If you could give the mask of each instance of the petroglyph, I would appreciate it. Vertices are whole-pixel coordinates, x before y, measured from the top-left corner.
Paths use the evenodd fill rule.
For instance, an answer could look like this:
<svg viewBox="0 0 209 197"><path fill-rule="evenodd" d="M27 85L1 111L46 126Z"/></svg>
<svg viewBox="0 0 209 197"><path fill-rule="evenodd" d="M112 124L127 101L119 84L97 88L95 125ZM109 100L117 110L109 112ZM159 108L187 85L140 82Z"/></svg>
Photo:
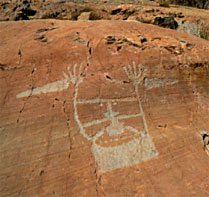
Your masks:
<svg viewBox="0 0 209 197"><path fill-rule="evenodd" d="M86 75L87 67L84 67L84 69L81 63L77 69L77 65L76 63L73 67L73 71L71 73L70 68L68 65L67 70L67 75L64 71L63 74L64 75L66 79L70 80L75 86L77 86L81 83L82 83L85 76Z"/></svg>
<svg viewBox="0 0 209 197"><path fill-rule="evenodd" d="M153 146L149 136L145 131L146 125L143 130L139 131L131 126L124 126L120 120L125 119L132 117L142 117L142 114L137 114L118 116L118 112L112 111L111 104L107 102L107 111L104 115L111 121L111 124L99 132L100 133L93 138L92 152L94 156L98 166L98 170L102 173L119 168L132 165L152 158L156 156L157 154ZM98 142L100 137L101 139L104 135L105 132L107 137L101 140L105 142L109 146L102 146L102 144ZM123 140L128 139L120 145L119 143ZM118 144L111 145L112 142L116 143ZM123 136L126 132L126 137L124 138ZM131 139L130 136L134 136Z"/></svg>
<svg viewBox="0 0 209 197"><path fill-rule="evenodd" d="M136 65L134 61L133 64L123 68L128 78L130 83L133 83L135 94L135 96L124 98L105 98L83 99L78 99L79 85L84 82L87 70L87 66L79 65L75 64L72 68L67 67L66 72L63 72L64 78L40 87L34 88L32 92L29 90L17 94L17 98L25 97L25 96L58 91L61 91L68 88L70 83L72 83L74 87L73 102L74 118L79 130L80 134L85 138L92 141L92 145L91 149L93 154L99 171L102 173L119 168L133 165L157 156L157 152L148 133L148 129L145 116L140 99L138 88L138 86L143 83L146 71L140 64ZM82 119L82 110L78 109L84 109L85 105L88 105L89 113L91 113L89 105L93 105L106 106L102 109L93 107L91 110L98 110L99 115L99 119L93 116L89 116L87 122L85 116ZM110 83L116 83L120 86L122 86L123 82L116 79L106 78ZM124 110L129 106L133 107L129 107L128 111Z"/></svg>
<svg viewBox="0 0 209 197"><path fill-rule="evenodd" d="M79 83L81 83L78 78L76 78L82 75L74 68L74 74L77 73L77 77L75 75L71 74L69 76L72 82L75 86L74 105L74 116L79 128L82 135L89 140L92 140L92 152L95 158L97 164L98 170L102 173L119 168L132 165L152 158L158 155L155 149L147 132L147 126L145 117L139 97L138 85L143 83L144 78L145 70L140 64L136 65L133 61L132 66L128 65L129 66L123 68L126 74L129 79L133 84L135 92L136 98L127 98L109 99L97 98L89 100L81 100L77 98L78 96ZM106 112L103 114L104 118L97 120L93 119L92 121L86 122L81 122L79 119L79 113L77 107L78 105L82 105L85 104L106 105ZM112 105L126 101L133 105L133 101L137 101L136 104L136 108L139 108L139 113L121 115L119 111L112 111ZM138 118L138 122L142 121L142 129L134 127L130 121L129 125L124 125L123 120L128 120L134 117L134 118ZM101 125L96 134L92 137L91 137L85 133L86 129L94 125ZM113 83L123 84L122 82L117 80L106 77L107 80ZM102 122L103 123L108 121L110 122L108 126L102 126ZM78 70L82 70L81 68Z"/></svg>
<svg viewBox="0 0 209 197"><path fill-rule="evenodd" d="M179 82L177 81L179 80L171 79L164 79L150 78L152 79L147 78L146 77L145 82L144 84L147 89L150 89L160 87L164 87L168 85L173 85Z"/></svg>
<svg viewBox="0 0 209 197"><path fill-rule="evenodd" d="M126 166L130 166L152 158L156 156L156 152L148 135L144 136L138 136L138 137L128 142L118 146L110 147L102 147L96 144L95 139L93 141L92 152L95 157L99 171L102 173Z"/></svg>
<svg viewBox="0 0 209 197"><path fill-rule="evenodd" d="M128 77L133 83L134 88L136 96L137 100L138 98L138 103L140 111L142 114L143 123L145 128L145 133L147 130L147 125L143 110L141 103L141 101L139 99L138 85L143 83L145 76L146 70L143 68L142 68L141 64L138 64L137 68L136 65L134 61L133 60L133 64L132 69L130 65L128 65L128 68L124 67L123 68L125 72Z"/></svg>
<svg viewBox="0 0 209 197"><path fill-rule="evenodd" d="M142 64L138 64L136 67L136 64L133 60L132 65L133 66L128 65L127 67L123 67L124 70L127 76L133 83L135 88L136 88L136 85L138 90L138 84L142 84L143 81L145 76L146 70L140 65Z"/></svg>
<svg viewBox="0 0 209 197"><path fill-rule="evenodd" d="M118 98L112 99L107 99L97 98L89 100L78 99L77 102L78 103L82 104L83 103L88 103L86 102L91 103L99 103L108 102L113 101L111 102L117 103L119 101L123 102L124 101L131 101L129 102L134 101L136 101L136 98L129 97L127 98L120 98L116 99Z"/></svg>
<svg viewBox="0 0 209 197"><path fill-rule="evenodd" d="M77 105L78 89L79 84L83 82L85 75L86 75L87 67L84 67L84 69L81 63L78 68L76 63L73 67L73 71L71 72L69 67L67 67L67 74L63 72L64 76L74 84L74 96L73 101L74 113L74 117L77 124L79 128L80 132L86 139L91 140L91 139L85 132L83 126L80 121L78 115Z"/></svg>
<svg viewBox="0 0 209 197"><path fill-rule="evenodd" d="M54 82L46 84L46 85L35 88L32 91L31 89L29 90L24 91L16 95L16 98L29 97L27 96L33 95L37 95L43 93L47 93L61 91L68 88L69 84L68 80L66 79L61 79L59 80L58 80Z"/></svg>

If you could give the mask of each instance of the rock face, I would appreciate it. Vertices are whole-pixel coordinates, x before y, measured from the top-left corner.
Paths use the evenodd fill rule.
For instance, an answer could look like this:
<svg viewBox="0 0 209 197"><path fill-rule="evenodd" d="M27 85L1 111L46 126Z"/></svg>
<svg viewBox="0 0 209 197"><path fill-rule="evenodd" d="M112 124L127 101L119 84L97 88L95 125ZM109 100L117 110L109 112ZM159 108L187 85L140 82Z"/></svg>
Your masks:
<svg viewBox="0 0 209 197"><path fill-rule="evenodd" d="M0 190L1 196L160 196L209 196L209 179L208 175L209 167L208 143L209 123L209 42L180 32L132 21L116 21L74 22L66 21L47 20L41 21L4 22L0 23L0 126L1 173Z"/></svg>
<svg viewBox="0 0 209 197"><path fill-rule="evenodd" d="M199 36L200 32L200 30L199 30L197 25L194 23L187 21L180 21L178 22L178 26L177 30L182 32L186 32L191 35L198 36Z"/></svg>
<svg viewBox="0 0 209 197"><path fill-rule="evenodd" d="M174 3L178 3L178 5L173 5L165 2L168 1L158 1L160 2L145 0L138 1L128 0L108 0L103 1L93 0L89 0L85 1L81 0L47 0L42 1L34 0L16 0L12 1L6 0L0 1L0 21L9 21L28 20L47 19L70 20L74 21L79 20L83 21L92 20L136 20L144 23L155 24L166 28L177 29L178 31L185 32L189 34L209 40L209 23L208 10L196 9L190 7L180 6L179 4L186 3L191 6L195 6L194 1L186 1L172 2ZM206 2L201 1L206 5Z"/></svg>

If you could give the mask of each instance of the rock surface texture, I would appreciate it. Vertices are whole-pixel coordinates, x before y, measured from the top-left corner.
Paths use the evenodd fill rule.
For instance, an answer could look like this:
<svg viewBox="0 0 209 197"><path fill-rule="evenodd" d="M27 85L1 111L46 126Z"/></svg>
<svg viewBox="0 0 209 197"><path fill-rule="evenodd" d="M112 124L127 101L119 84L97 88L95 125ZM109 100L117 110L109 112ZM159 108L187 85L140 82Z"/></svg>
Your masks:
<svg viewBox="0 0 209 197"><path fill-rule="evenodd" d="M134 21L110 21L80 22L49 20L34 21L4 22L0 23L0 147L1 154L0 161L0 196L106 196L110 197L119 196L157 196L161 197L174 196L209 196L209 138L209 42L205 40L176 31Z"/></svg>
<svg viewBox="0 0 209 197"><path fill-rule="evenodd" d="M0 3L0 21L11 21L28 20L47 19L70 20L74 21L79 20L83 21L92 20L133 20L156 25L167 28L175 29L181 32L185 32L192 35L209 40L209 10L205 9L200 9L178 5L184 2L189 3L185 5L195 6L196 1L174 1L172 2L175 4L165 3L169 1L158 1L140 0L142 1L134 0L107 0L103 1L99 0L32 0L2 0ZM197 1L197 2L206 6L198 6L206 8L209 6L209 0L207 4L206 1Z"/></svg>

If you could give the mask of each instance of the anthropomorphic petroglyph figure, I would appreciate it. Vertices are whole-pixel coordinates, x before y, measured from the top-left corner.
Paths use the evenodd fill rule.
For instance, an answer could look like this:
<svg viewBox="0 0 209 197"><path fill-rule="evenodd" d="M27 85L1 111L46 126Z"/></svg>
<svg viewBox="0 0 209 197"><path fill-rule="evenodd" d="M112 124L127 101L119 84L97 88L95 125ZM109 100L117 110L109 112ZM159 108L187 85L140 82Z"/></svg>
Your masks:
<svg viewBox="0 0 209 197"><path fill-rule="evenodd" d="M91 150L96 162L99 171L102 173L119 168L133 165L152 158L158 155L147 131L147 125L139 95L138 86L142 84L144 79L145 70L140 64L136 65L134 61L133 64L123 68L130 82L133 83L133 87L135 92L135 97L113 99L109 98L79 99L78 94L80 86L79 85L84 82L87 70L87 66L83 66L83 64L78 65L76 64L72 67L67 67L66 71L63 74L64 78L59 80L34 89L33 94L47 93L67 89L70 83L74 86L73 102L74 118L81 135L88 140L92 141L92 145ZM86 120L81 120L82 115L82 111L77 110L85 105L91 105L96 106L101 105L106 107L106 111L102 112L100 120L95 118L97 117L92 116L92 120L86 122ZM135 105L134 109L135 113L129 110L125 114L120 111L121 107L115 108L118 105L123 106L126 102L126 106ZM28 95L31 91L27 90L17 95L16 97L20 98ZM113 79L111 83L117 83L120 87L124 84ZM95 131L93 135L88 133L89 129L90 132Z"/></svg>
<svg viewBox="0 0 209 197"><path fill-rule="evenodd" d="M78 69L75 64L72 73L68 68L68 75L64 74L66 78L68 77L70 81L74 84L75 90L74 101L74 117L76 121L79 128L81 134L87 139L92 141L92 152L95 158L99 172L105 172L119 168L132 165L140 162L146 160L150 159L156 156L157 154L149 136L147 132L147 126L144 113L142 107L139 97L138 85L141 84L144 78L145 69L142 68L140 64L136 66L134 61L132 66L124 67L124 70L127 75L129 79L133 84L136 96L133 98L118 99L109 99L97 98L89 100L81 100L78 98L79 84L83 82L83 71L85 70L81 64ZM80 105L91 104L94 103L94 105L98 105L102 103L106 106L106 111L103 115L104 117L103 119L95 120L85 123L82 122L79 117L78 106ZM121 104L125 100L131 104L133 100L136 104L136 108L139 108L138 113L134 114L121 115L120 113L112 110L113 101L117 104ZM125 125L123 122L127 122L132 118L138 118L139 123L142 118L143 127L139 130L137 129L129 123ZM90 127L94 126L97 125L97 131L95 135L89 136L86 131ZM106 126L101 125L104 123L110 121ZM117 82L117 80L113 80L113 82Z"/></svg>

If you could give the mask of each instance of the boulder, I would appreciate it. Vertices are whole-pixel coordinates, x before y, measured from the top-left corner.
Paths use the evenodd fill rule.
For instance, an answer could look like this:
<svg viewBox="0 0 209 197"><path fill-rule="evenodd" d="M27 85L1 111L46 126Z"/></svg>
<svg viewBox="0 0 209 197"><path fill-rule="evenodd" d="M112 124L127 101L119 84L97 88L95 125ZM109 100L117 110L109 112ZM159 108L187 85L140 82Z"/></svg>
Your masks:
<svg viewBox="0 0 209 197"><path fill-rule="evenodd" d="M154 20L153 24L156 25L166 28L175 29L177 29L178 25L178 24L173 17L155 17Z"/></svg>
<svg viewBox="0 0 209 197"><path fill-rule="evenodd" d="M91 12L82 12L80 16L79 16L77 20L82 21L88 21L90 18Z"/></svg>
<svg viewBox="0 0 209 197"><path fill-rule="evenodd" d="M36 11L30 8L30 3L26 0L23 1L23 2L17 5L16 6L13 10L15 11L15 15L13 19L16 21L21 20L29 20L30 15L31 16L34 16L36 13Z"/></svg>
<svg viewBox="0 0 209 197"><path fill-rule="evenodd" d="M0 148L1 152L0 163L0 196L142 196L209 196L209 179L208 175L209 167L208 142L209 126L209 59L208 55L209 47L208 41L180 32L151 25L132 21L88 21L30 20L32 21L0 22Z"/></svg>
<svg viewBox="0 0 209 197"><path fill-rule="evenodd" d="M192 35L197 36L201 35L199 34L199 30L200 32L198 25L192 22L185 20L181 21L178 21L178 26L177 31L184 32L185 32Z"/></svg>

